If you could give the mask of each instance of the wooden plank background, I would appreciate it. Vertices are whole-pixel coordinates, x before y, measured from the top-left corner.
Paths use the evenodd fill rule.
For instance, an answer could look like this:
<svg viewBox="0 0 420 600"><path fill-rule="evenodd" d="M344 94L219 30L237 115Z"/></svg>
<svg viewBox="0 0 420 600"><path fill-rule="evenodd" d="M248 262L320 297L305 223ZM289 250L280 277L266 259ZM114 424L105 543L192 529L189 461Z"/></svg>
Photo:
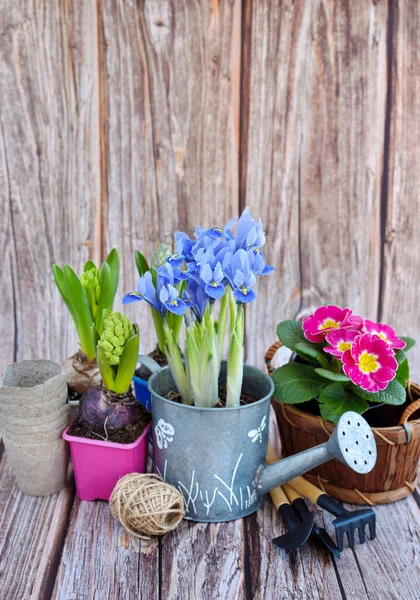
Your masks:
<svg viewBox="0 0 420 600"><path fill-rule="evenodd" d="M0 246L2 295L0 369L15 359L49 357L61 361L77 349L74 328L53 284L50 264L68 262L79 271L88 256L100 261L114 245L119 249L123 267L118 299L135 285L134 248L150 254L159 241L170 242L174 230L222 224L249 203L254 214L261 214L267 230L266 254L277 273L259 283L259 299L247 312L247 360L262 367L264 351L274 340L277 321L305 314L324 301L352 306L355 311L390 322L400 333L420 337L420 313L416 306L420 252L417 230L420 213L419 177L420 91L420 7L415 0L328 0L242 0L189 0L184 2L121 0L0 0ZM147 309L137 306L128 313L140 322L143 352L153 349L154 337ZM420 379L420 349L411 353L413 378Z"/></svg>

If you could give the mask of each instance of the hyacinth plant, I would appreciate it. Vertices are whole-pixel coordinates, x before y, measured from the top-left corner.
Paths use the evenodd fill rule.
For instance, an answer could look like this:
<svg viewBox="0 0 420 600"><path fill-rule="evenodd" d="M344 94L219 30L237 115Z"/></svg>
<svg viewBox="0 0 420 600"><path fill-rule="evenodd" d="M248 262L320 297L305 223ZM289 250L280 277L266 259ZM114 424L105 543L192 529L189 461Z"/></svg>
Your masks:
<svg viewBox="0 0 420 600"><path fill-rule="evenodd" d="M255 300L254 286L258 276L273 272L273 268L266 264L261 248L266 241L261 220L255 221L251 216L247 206L239 219L235 218L228 222L224 228L214 227L207 229L196 227L195 239L190 239L187 234L180 232L175 233L176 252L167 258L165 264L157 269L155 281L149 272L145 272L139 281L137 292L126 294L123 303L145 300L162 316L164 339L164 350L178 390L185 404L207 407L215 407L219 398L219 377L223 346L229 313L230 328L226 390L226 405L231 407L240 405L243 371L244 305ZM184 316L186 328L185 366L177 342L176 332L171 324L171 314ZM215 310L215 304L219 301L218 316ZM176 285L182 282L181 290Z"/></svg>
<svg viewBox="0 0 420 600"><path fill-rule="evenodd" d="M149 302L157 340L157 347L160 354L165 355L165 339L164 324L165 320L173 333L174 338L177 344L182 324L182 315L167 310L162 312L162 307ZM168 258L172 255L172 251L167 244L161 243L156 250L152 257L150 267L144 255L138 251L135 252L135 260L140 279L147 273L150 273L152 282L155 288L158 284L158 277L160 278L159 285L161 288L161 274L158 276L159 270L166 262ZM173 282L179 293L183 284L183 279L179 276L175 282ZM136 293L140 294L139 299L144 298L141 291L143 285L139 282L140 290Z"/></svg>
<svg viewBox="0 0 420 600"><path fill-rule="evenodd" d="M350 410L363 414L374 403L401 405L406 401L406 389L409 378L409 368L406 352L416 344L414 339L407 337L397 337L393 328L386 324L377 323L352 314L351 309L328 305L319 308L302 322L290 320L281 322L276 330L282 344L294 352L300 358L274 370L275 396L279 401L290 404L296 404L318 399L322 418L336 423L343 413Z"/></svg>
<svg viewBox="0 0 420 600"><path fill-rule="evenodd" d="M86 261L83 272L79 278L69 265L64 265L63 270L56 265L52 266L55 283L69 311L75 325L80 345L80 351L64 363L63 367L67 375L70 389L80 395L95 384L98 373L95 357L95 345L91 329L94 324L100 334L103 329L103 316L104 310L112 310L114 300L118 284L120 263L117 250L113 248L99 270L91 260Z"/></svg>
<svg viewBox="0 0 420 600"><path fill-rule="evenodd" d="M102 329L101 335L96 326L92 325L92 337L95 343L97 360L102 380L102 386L92 388L81 397L78 416L79 421L97 435L107 440L107 434L130 425L134 425L139 419L142 409L139 403L135 400L131 391L131 381L136 367L139 348L139 330L137 324L132 324L128 318L121 313L104 310L101 321Z"/></svg>

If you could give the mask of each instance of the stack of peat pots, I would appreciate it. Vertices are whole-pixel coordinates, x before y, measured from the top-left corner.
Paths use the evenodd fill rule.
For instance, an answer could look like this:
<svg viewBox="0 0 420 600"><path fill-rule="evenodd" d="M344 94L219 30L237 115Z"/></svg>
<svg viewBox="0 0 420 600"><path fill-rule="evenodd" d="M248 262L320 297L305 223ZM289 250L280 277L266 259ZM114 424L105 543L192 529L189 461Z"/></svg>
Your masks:
<svg viewBox="0 0 420 600"><path fill-rule="evenodd" d="M69 421L69 407L67 403L68 392L66 378L58 364L48 360L30 360L12 364L6 368L0 393L0 435L3 440L8 459L19 488L23 493L38 496L45 496L56 493L66 485L69 454L68 446L61 436Z"/></svg>

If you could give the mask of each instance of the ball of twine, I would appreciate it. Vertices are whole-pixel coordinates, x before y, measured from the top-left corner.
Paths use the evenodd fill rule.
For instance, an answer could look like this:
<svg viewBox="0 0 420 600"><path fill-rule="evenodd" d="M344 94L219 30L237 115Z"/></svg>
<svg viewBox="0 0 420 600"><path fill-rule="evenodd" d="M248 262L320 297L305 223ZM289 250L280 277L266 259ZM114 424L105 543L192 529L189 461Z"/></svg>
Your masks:
<svg viewBox="0 0 420 600"><path fill-rule="evenodd" d="M149 535L162 535L176 528L182 519L185 513L183 496L175 487L165 482L156 474L142 474L132 473L121 478L116 484L109 501L110 509L113 516L118 519L127 531L132 535L141 539L149 539Z"/></svg>

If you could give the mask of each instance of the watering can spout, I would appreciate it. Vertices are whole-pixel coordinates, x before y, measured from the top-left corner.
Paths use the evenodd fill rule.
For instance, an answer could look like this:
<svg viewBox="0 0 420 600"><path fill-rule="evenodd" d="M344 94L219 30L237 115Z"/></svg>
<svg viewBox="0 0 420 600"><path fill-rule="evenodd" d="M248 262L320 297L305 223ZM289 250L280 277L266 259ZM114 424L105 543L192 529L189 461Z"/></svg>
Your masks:
<svg viewBox="0 0 420 600"><path fill-rule="evenodd" d="M341 417L327 442L263 467L257 472L256 485L257 493L264 494L276 487L283 484L300 475L334 458L345 464L358 473L367 473L372 470L376 462L376 445L373 433L370 427L363 417L352 411L348 411Z"/></svg>

